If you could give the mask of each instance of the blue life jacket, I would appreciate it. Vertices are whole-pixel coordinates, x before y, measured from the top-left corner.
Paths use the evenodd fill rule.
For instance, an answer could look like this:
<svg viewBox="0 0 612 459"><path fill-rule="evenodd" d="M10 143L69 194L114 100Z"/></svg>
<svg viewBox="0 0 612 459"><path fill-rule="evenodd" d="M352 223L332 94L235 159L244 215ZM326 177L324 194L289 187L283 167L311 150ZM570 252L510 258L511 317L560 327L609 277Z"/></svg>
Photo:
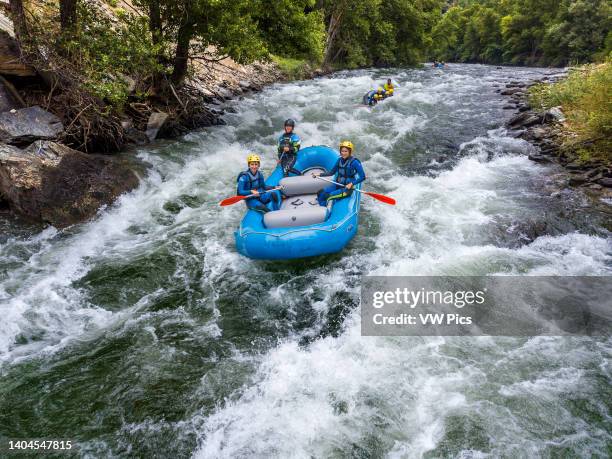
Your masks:
<svg viewBox="0 0 612 459"><path fill-rule="evenodd" d="M261 191L265 190L265 180L262 173L258 170L254 176L251 172L249 168L247 171L243 171L239 174L237 178L238 183L242 177L246 176L248 181L247 183L248 185L247 190L254 190ZM240 194L239 186L238 184L237 190L237 194Z"/></svg>
<svg viewBox="0 0 612 459"><path fill-rule="evenodd" d="M357 171L354 165L356 159L351 156L344 163L343 159L339 159L337 176L337 180L339 183L346 184L350 182L357 175Z"/></svg>

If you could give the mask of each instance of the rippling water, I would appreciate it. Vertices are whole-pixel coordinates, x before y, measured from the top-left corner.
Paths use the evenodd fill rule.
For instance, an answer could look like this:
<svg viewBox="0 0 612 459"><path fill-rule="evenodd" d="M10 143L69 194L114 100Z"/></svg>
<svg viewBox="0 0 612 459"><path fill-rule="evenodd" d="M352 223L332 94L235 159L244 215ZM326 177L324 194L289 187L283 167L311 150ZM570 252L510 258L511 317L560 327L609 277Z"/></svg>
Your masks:
<svg viewBox="0 0 612 459"><path fill-rule="evenodd" d="M82 456L194 457L576 457L608 456L612 446L610 411L610 339L542 337L538 338L379 338L360 336L358 297L360 275L473 275L498 273L536 275L611 275L612 255L608 217L574 194L549 195L552 168L530 162L525 155L533 147L508 135L501 126L509 114L494 85L543 76L553 70L454 65L448 70L345 71L323 79L278 85L228 105L227 126L214 127L134 152L149 168L140 187L100 213L94 221L62 231L32 229L2 220L0 245L0 438L67 437L79 441ZM291 263L254 262L236 254L232 237L244 210L241 205L220 209L215 203L232 194L247 151L261 152L266 173L275 166L273 146L284 118L295 117L304 146L352 140L368 174L368 188L397 198L396 208L363 199L359 233L343 253ZM363 93L390 75L400 84L395 96L371 110L357 105Z"/></svg>

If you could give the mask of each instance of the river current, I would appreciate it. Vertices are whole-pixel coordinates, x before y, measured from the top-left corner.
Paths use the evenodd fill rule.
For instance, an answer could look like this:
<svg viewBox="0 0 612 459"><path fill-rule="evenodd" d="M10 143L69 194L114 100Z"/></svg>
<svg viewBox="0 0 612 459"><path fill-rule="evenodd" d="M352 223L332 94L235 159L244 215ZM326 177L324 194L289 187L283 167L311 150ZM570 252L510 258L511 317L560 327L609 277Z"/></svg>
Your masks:
<svg viewBox="0 0 612 459"><path fill-rule="evenodd" d="M68 438L80 443L80 457L336 457L606 457L612 449L610 339L582 337L497 338L493 337L360 337L359 292L361 275L612 275L611 217L578 193L554 190L555 167L536 164L526 158L533 147L505 131L502 125L512 114L496 90L511 81L525 81L557 72L551 69L453 65L443 71L426 68L342 72L320 79L275 85L225 105L227 125L208 128L178 139L141 148L130 154L145 165L141 186L101 212L94 220L63 230L34 228L4 218L0 225L0 438ZM234 194L237 175L251 150L262 154L262 169L268 174L275 165L275 141L285 118L294 117L303 147L352 140L368 176L365 188L395 197L395 208L364 197L358 234L342 253L300 261L274 263L249 260L236 253L232 236L245 210L242 204L220 209L217 201ZM372 109L359 106L362 94L389 76L399 83L394 96Z"/></svg>

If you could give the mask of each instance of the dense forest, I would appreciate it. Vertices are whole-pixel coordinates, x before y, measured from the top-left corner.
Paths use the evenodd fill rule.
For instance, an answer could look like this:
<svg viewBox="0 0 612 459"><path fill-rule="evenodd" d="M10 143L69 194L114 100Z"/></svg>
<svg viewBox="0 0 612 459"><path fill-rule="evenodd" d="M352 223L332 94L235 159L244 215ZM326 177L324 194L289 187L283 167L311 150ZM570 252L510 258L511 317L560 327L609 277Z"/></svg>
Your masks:
<svg viewBox="0 0 612 459"><path fill-rule="evenodd" d="M184 84L195 72L206 79L206 66L230 58L238 64L272 61L290 78L309 77L314 69L330 70L377 66L410 66L429 59L458 62L529 65L562 65L607 60L612 48L610 25L612 8L606 0L388 0L9 0L3 11L12 20L16 42L22 62L30 66L45 84L21 89L28 105L46 106L67 123L65 143L86 151L117 151L125 144L125 118L131 119L140 130L144 129L151 113L162 111L170 114L178 131L203 125L198 119L210 118L203 107L202 91L195 97Z"/></svg>
<svg viewBox="0 0 612 459"><path fill-rule="evenodd" d="M612 51L612 35L610 28L612 21L612 4L606 0L462 0L452 3L445 11L431 32L432 43L430 57L445 61L527 65L549 65L556 66L602 60Z"/></svg>
<svg viewBox="0 0 612 459"><path fill-rule="evenodd" d="M10 0L9 13L14 22L16 35L28 58L50 61L52 56L67 58L95 92L113 101L124 99L125 81L112 75L144 75L158 85L167 80L179 86L189 71L189 62L196 60L215 60L228 56L241 63L274 57L300 59L328 68L412 65L429 58L450 61L536 65L560 65L604 59L612 50L612 37L610 27L612 8L607 0L464 0L449 2L441 0L174 0L135 0L128 2L89 0L66 0L42 2Z"/></svg>

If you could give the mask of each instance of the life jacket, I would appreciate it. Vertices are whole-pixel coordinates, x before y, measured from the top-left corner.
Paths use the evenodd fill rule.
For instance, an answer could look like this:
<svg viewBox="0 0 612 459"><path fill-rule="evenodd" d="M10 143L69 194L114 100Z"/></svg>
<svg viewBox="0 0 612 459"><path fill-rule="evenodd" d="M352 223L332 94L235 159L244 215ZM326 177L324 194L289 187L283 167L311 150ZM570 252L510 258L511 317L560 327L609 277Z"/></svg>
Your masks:
<svg viewBox="0 0 612 459"><path fill-rule="evenodd" d="M239 174L237 178L238 183L242 177L246 176L248 180L248 184L247 189L250 190L257 190L259 191L265 188L265 181L262 173L258 169L257 174L253 175L250 170L243 171ZM240 191L238 185L237 187L237 195Z"/></svg>
<svg viewBox="0 0 612 459"><path fill-rule="evenodd" d="M337 179L336 181L340 183L345 184L349 183L351 179L354 179L357 174L357 169L353 166L356 159L351 156L343 163L343 159L340 159L338 165Z"/></svg>
<svg viewBox="0 0 612 459"><path fill-rule="evenodd" d="M394 87L392 84L390 85L386 83L385 83L384 87L385 91L389 91L389 90L393 91Z"/></svg>

